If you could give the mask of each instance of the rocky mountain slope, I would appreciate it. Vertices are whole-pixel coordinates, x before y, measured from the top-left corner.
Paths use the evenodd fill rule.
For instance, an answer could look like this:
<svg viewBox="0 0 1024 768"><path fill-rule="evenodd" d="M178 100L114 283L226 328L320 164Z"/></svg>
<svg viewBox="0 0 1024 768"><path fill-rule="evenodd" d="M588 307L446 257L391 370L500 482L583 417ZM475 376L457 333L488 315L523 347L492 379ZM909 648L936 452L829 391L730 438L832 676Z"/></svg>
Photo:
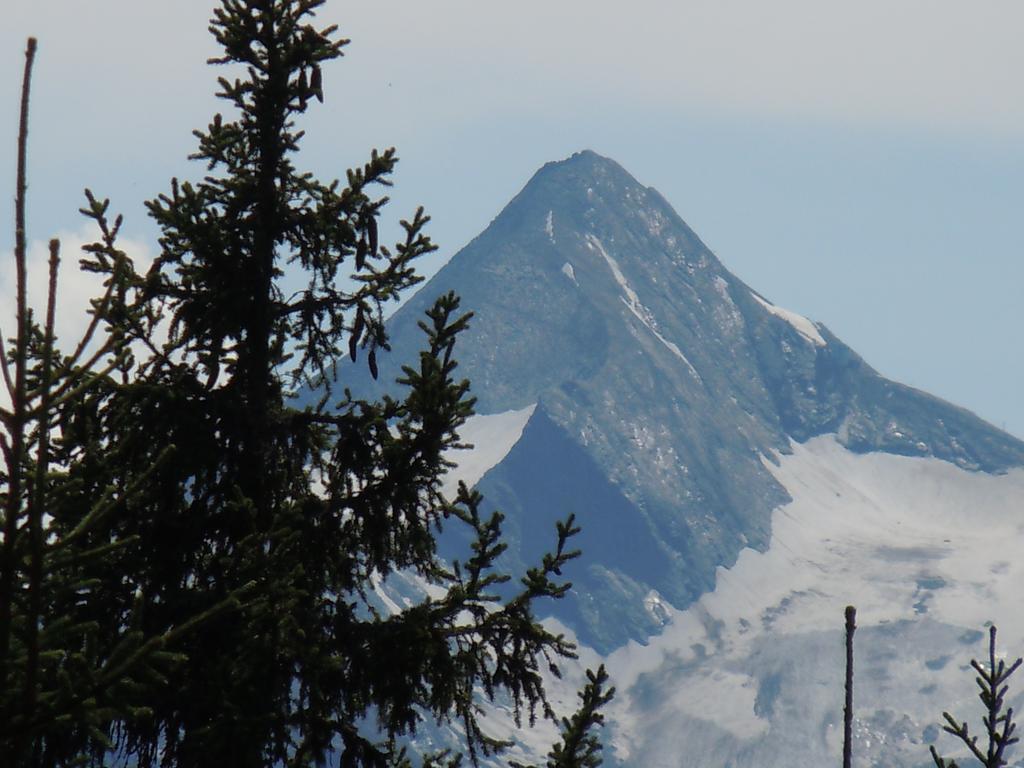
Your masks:
<svg viewBox="0 0 1024 768"><path fill-rule="evenodd" d="M482 234L451 259L388 323L394 352L382 358L377 382L359 368L341 367L345 385L368 397L392 389L401 364L414 359L423 337L415 325L437 295L454 289L475 318L456 350L482 414L503 414L468 426L479 449L454 457L488 502L508 514L509 566L520 567L548 548L553 522L574 511L584 528L572 594L553 608L552 617L574 632L591 658L608 658L621 691L610 726L615 742L608 761L624 765L791 766L801 741L804 757L833 755L841 660L825 654L837 641L845 602L861 602L870 676L908 690L952 691L983 615L969 605L1023 584L1010 553L978 574L952 543L987 523L969 552L986 561L989 538L1019 542L1016 511L1024 499L1024 444L949 403L883 378L824 326L775 306L728 271L654 189L644 187L610 159L585 151L543 167ZM878 694L861 725L861 754L889 765L916 765L930 693L900 697Z"/></svg>
<svg viewBox="0 0 1024 768"><path fill-rule="evenodd" d="M523 533L576 511L586 528L580 543L590 555L572 600L559 610L587 642L604 651L657 630L661 618L640 606L652 591L679 608L714 586L714 568L731 565L744 546L763 551L770 537L770 512L790 497L761 460L817 435L835 433L850 450L937 457L971 470L998 471L1024 464L1024 445L963 410L883 378L824 327L775 306L730 274L656 191L642 186L614 162L587 150L542 168L479 237L458 253L388 323L394 351L383 357L377 383L360 368L342 372L352 390L369 396L393 387L401 364L414 358L423 338L415 324L437 295L454 289L476 317L456 349L462 372L471 380L480 413L497 413L537 405L522 437L508 458L485 476L478 487L489 501L510 515L519 556L527 559L547 542ZM629 546L622 546L614 532L629 530Z"/></svg>

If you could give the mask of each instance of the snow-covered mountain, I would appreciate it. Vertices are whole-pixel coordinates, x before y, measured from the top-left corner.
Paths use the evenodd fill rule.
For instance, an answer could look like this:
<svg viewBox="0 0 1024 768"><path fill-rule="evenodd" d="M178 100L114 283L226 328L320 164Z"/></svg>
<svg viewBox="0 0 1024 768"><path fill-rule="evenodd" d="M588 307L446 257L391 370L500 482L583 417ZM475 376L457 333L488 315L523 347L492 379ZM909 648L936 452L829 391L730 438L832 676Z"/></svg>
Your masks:
<svg viewBox="0 0 1024 768"><path fill-rule="evenodd" d="M628 766L787 766L837 760L841 728L842 612L848 602L858 605L858 764L928 765L926 742L937 739L941 709L973 710L973 675L964 671L971 655L980 656L983 622L995 619L1006 647L1024 649L1024 619L1014 605L1024 574L1015 552L1024 541L1024 444L962 409L882 377L822 325L776 306L728 272L655 190L643 187L612 160L586 151L543 167L485 231L451 260L388 324L393 346L375 383L359 369L344 370L346 385L364 396L385 391L422 342L416 322L438 294L454 289L476 316L456 351L482 414L466 425L466 438L477 447L458 456L458 474L508 516L509 567L530 563L550 545L554 521L573 511L584 528L571 596L552 607L551 618L574 632L584 650L581 664L605 658L619 691L609 714L608 764ZM570 685L556 690L571 709Z"/></svg>

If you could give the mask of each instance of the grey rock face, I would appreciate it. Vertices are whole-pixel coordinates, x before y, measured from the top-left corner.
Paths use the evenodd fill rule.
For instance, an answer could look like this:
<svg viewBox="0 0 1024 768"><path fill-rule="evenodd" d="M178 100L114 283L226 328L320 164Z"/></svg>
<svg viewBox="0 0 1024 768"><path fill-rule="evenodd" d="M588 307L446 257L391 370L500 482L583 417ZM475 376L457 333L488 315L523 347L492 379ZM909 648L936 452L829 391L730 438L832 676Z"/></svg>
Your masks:
<svg viewBox="0 0 1024 768"><path fill-rule="evenodd" d="M715 567L731 565L742 547L766 548L772 511L789 497L763 465L764 458L817 435L834 432L849 449L937 457L969 469L997 472L1024 464L1024 444L952 405L883 378L824 327L787 315L733 277L656 191L642 186L614 162L588 151L542 167L483 233L452 258L389 322L393 352L381 358L379 382L372 382L360 366L342 366L341 379L359 396L394 391L400 365L414 360L423 340L416 323L438 295L454 289L476 317L455 350L463 374L471 381L481 414L539 404L518 445L478 485L490 504L509 514L510 565L532 562L551 541L552 522L574 511L585 530L579 543L587 555L572 574L574 593L553 610L589 645L605 653L631 638L642 641L658 630L661 618L645 599L654 591L680 609L713 586ZM763 706L777 706L778 698L767 681Z"/></svg>

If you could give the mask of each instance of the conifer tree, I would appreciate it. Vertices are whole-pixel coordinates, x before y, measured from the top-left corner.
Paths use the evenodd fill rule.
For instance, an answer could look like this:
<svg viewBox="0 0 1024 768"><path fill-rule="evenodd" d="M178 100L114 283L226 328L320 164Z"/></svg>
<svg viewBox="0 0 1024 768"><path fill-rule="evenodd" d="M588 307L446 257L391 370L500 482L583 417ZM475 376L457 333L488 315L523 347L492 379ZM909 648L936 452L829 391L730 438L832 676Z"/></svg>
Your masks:
<svg viewBox="0 0 1024 768"><path fill-rule="evenodd" d="M1016 729L1013 708L1005 706L1005 698L1008 691L1007 680L1024 662L1020 657L1009 665L996 654L996 627L991 625L989 635L989 651L987 663L972 660L971 665L978 674L976 680L979 690L979 696L985 711L982 720L986 739L983 746L978 745L978 737L970 735L968 722L958 720L948 712L943 712L944 730L954 736L965 745L971 755L985 768L999 768L1008 764L1006 750L1020 739L1014 735ZM955 760L941 757L933 745L929 747L936 768L959 768Z"/></svg>
<svg viewBox="0 0 1024 768"><path fill-rule="evenodd" d="M615 689L606 687L608 676L603 664L596 672L588 670L587 675L588 682L578 695L581 703L580 707L571 718L563 717L561 721L561 740L554 745L549 753L545 768L596 768L603 763L601 755L602 745L594 730L605 723L601 708L613 699ZM527 768L517 763L512 763L512 768Z"/></svg>
<svg viewBox="0 0 1024 768"><path fill-rule="evenodd" d="M6 406L0 410L0 766L60 766L110 749L109 724L146 714L148 689L163 680L178 658L171 650L176 640L212 616L237 604L237 594L154 635L140 631L142 596L138 594L124 612L110 612L104 604L104 578L110 566L128 553L136 542L117 533L114 517L124 501L138 497L149 473L143 471L131 484L86 487L70 478L73 472L84 479L83 465L104 466L103 453L81 432L89 420L81 406L110 389L113 375L127 365L129 354L123 335L106 333L99 320L119 303L131 274L126 256L115 247L119 221L109 226L102 215L103 241L93 246L92 259L105 262L108 276L104 294L95 300L92 319L70 353L61 353L55 333L60 242L50 240L47 296L40 325L28 300L28 264L26 219L29 95L36 40L28 40L19 120L15 204L15 307L13 336L0 343L0 373Z"/></svg>
<svg viewBox="0 0 1024 768"><path fill-rule="evenodd" d="M147 204L161 232L161 253L145 275L117 254L106 204L89 194L85 210L104 234L85 264L106 277L115 300L94 307L122 351L110 375L69 409L61 429L80 460L65 463L68 496L79 502L117 488L107 539L132 544L97 560L92 573L94 623L107 640L130 628L138 638L173 638L176 666L136 682L89 743L94 763L113 754L138 766L311 766L339 754L342 766L381 766L407 760L398 745L424 718L459 722L471 761L502 747L483 727L479 697L509 696L519 717L553 716L544 696L541 669L574 652L570 643L535 620L533 601L566 593L560 570L576 553L567 546L576 529L571 518L557 528L553 552L526 574L513 598L499 601L494 588L511 577L494 569L502 550L500 514L481 517L479 495L461 486L455 500L441 495L445 451L458 445L458 428L473 411L467 382L456 377L455 341L469 321L454 295L441 296L423 321L424 350L403 369L404 397L368 403L331 387L316 405L298 409L291 397L300 387L332 381L335 360L346 352L376 374L376 355L388 349L383 306L419 282L412 262L432 250L422 209L402 223L405 238L391 250L379 242L377 221L387 198L375 196L395 168L395 151L376 152L342 182L324 182L292 165L302 134L294 122L325 94L325 68L345 47L334 28L314 26L314 13L324 0L222 0L210 27L224 54L211 63L233 67L218 83L233 112L195 133L206 174L194 182L172 180L170 190ZM400 572L428 585L428 596L390 614L375 609L374 590ZM462 561L446 564L437 557L435 535L445 525L469 526L474 543ZM586 739L560 765L594 765L595 742ZM573 733L591 728L607 695L597 693ZM305 287L287 296L280 285L285 268L303 275Z"/></svg>

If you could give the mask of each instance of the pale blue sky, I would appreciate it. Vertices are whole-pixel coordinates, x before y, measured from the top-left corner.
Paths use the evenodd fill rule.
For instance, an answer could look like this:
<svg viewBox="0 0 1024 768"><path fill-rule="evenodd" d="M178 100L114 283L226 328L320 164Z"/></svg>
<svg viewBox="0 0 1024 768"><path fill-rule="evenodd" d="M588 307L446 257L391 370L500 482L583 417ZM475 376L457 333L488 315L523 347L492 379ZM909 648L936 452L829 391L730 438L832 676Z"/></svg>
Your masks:
<svg viewBox="0 0 1024 768"><path fill-rule="evenodd" d="M1023 4L1018 1L874 0L843 4L816 0L700 0L696 2L532 0L501 4L479 0L378 0L372 3L329 2L325 15L354 40L345 59L326 71L327 103L310 115L304 165L322 176L339 176L376 146L396 145L402 157L389 215L396 221L422 203L434 217L430 232L443 247L431 270L480 231L542 163L588 147L617 160L643 183L657 187L730 269L771 300L826 324L884 374L967 407L1024 437L1021 287L1024 283L1024 88ZM206 0L7 0L0 36L0 149L0 182L12 190L17 93L26 35L41 39L33 111L30 238L78 232L82 186L112 198L132 239L156 248L141 201L167 189L169 176L194 177L203 169L183 160L194 144L190 132L219 108L211 96L214 73L202 63L214 50L204 25L212 4ZM10 204L0 223L0 251L11 248Z"/></svg>

